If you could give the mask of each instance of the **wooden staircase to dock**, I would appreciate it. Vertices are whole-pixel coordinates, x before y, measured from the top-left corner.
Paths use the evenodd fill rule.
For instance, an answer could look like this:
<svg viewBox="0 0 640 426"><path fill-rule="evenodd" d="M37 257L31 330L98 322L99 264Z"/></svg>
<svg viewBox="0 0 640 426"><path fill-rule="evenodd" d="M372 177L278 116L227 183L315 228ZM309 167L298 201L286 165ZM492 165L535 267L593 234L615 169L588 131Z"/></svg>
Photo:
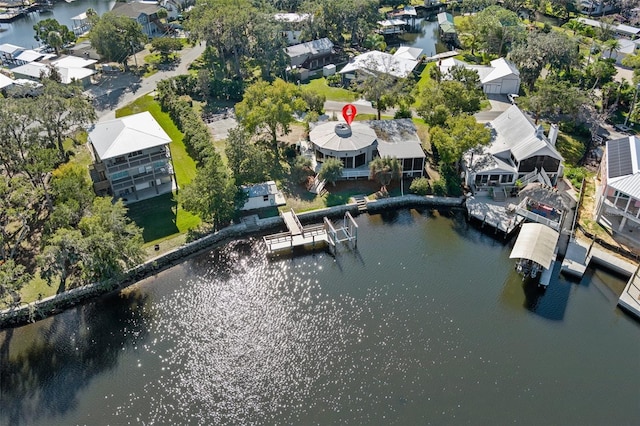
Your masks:
<svg viewBox="0 0 640 426"><path fill-rule="evenodd" d="M492 197L494 201L503 202L501 201L506 201L507 197L506 191L505 188L501 187L495 187L494 189L493 187L493 192Z"/></svg>
<svg viewBox="0 0 640 426"><path fill-rule="evenodd" d="M354 199L357 204L359 213L363 213L367 212L367 201L365 196L363 195L356 195L358 196L353 196Z"/></svg>

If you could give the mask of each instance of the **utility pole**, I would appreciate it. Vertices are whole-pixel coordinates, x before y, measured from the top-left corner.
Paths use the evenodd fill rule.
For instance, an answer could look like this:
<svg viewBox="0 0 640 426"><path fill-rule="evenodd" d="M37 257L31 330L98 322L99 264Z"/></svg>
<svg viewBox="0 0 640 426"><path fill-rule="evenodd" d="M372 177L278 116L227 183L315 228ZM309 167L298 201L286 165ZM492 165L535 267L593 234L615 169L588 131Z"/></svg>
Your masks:
<svg viewBox="0 0 640 426"><path fill-rule="evenodd" d="M136 71L138 67L136 53L134 47L133 41L130 41L130 45L132 49L132 54L134 58L134 61L136 69Z"/></svg>

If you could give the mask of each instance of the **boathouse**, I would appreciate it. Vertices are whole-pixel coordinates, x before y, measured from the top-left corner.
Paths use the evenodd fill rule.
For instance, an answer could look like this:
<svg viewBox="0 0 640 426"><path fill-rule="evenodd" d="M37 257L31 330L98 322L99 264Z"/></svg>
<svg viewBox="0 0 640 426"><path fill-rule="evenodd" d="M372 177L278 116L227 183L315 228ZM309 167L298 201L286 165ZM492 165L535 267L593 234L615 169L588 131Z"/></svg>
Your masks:
<svg viewBox="0 0 640 426"><path fill-rule="evenodd" d="M450 13L444 12L440 12L437 16L439 26L440 34L441 39L444 43L457 44L457 34L454 23L453 17Z"/></svg>

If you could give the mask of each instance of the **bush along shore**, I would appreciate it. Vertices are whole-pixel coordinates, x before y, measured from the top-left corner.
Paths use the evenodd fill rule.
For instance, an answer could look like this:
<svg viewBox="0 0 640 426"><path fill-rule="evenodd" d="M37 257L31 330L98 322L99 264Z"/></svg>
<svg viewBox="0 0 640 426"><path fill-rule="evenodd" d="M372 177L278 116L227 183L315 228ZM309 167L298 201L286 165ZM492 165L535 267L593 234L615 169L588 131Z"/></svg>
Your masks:
<svg viewBox="0 0 640 426"><path fill-rule="evenodd" d="M268 231L283 227L284 222L281 216L258 220L249 226L243 223L232 225L152 259L130 270L121 279L91 284L69 290L41 300L0 311L0 329L19 326L41 320L106 294L123 289L176 264L183 261L190 256L237 239L262 235ZM368 212L417 207L462 207L464 198L406 195L405 196L367 201ZM308 223L320 220L324 217L341 217L347 212L358 214L358 204L349 204L311 211L297 214L302 223Z"/></svg>

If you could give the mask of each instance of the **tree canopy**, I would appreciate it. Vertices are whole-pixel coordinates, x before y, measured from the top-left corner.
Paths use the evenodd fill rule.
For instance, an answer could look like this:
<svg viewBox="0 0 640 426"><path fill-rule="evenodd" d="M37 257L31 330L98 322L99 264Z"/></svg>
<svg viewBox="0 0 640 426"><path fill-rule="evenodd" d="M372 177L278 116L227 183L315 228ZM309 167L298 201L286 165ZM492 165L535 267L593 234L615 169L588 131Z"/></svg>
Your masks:
<svg viewBox="0 0 640 426"><path fill-rule="evenodd" d="M138 22L133 20L126 16L120 16L111 12L107 12L101 16L92 28L89 34L91 44L101 56L107 60L124 64L126 66L128 57L142 44L146 42L147 38L142 31L142 27Z"/></svg>
<svg viewBox="0 0 640 426"><path fill-rule="evenodd" d="M243 100L236 105L236 114L241 125L250 133L266 129L270 137L275 155L279 158L277 141L278 131L287 134L290 130L290 125L294 120L293 113L307 110L307 106L298 87L281 79L276 79L272 84L261 80L253 84L246 89Z"/></svg>
<svg viewBox="0 0 640 426"><path fill-rule="evenodd" d="M58 53L60 48L75 41L76 37L73 31L72 31L65 25L60 24L56 19L51 18L40 21L33 26L35 33L34 37L36 41L39 41L52 48Z"/></svg>
<svg viewBox="0 0 640 426"><path fill-rule="evenodd" d="M211 223L216 231L222 225L227 223L234 217L237 195L237 189L230 171L223 162L219 154L212 152L198 170L193 181L179 192L179 201L186 210L198 215L203 221Z"/></svg>

